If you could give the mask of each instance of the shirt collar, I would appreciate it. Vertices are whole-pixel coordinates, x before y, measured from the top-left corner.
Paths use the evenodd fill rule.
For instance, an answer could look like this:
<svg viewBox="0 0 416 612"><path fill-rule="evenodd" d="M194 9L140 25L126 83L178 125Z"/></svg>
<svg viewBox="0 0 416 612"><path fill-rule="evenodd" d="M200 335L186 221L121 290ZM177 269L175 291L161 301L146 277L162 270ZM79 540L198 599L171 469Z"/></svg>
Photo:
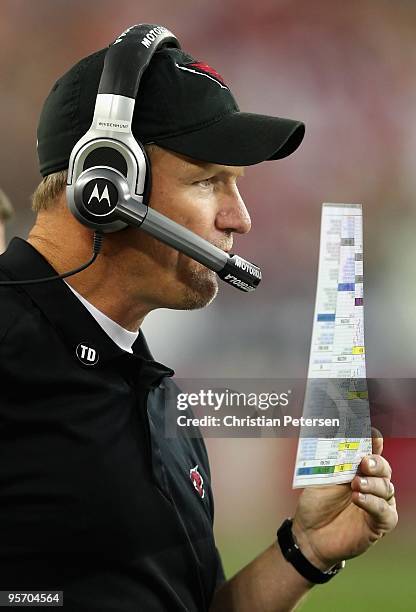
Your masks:
<svg viewBox="0 0 416 612"><path fill-rule="evenodd" d="M74 294L81 302L99 324L100 326L120 348L127 352L132 353L132 346L138 337L139 333L127 330L106 315L92 304L65 281L64 282Z"/></svg>
<svg viewBox="0 0 416 612"><path fill-rule="evenodd" d="M133 354L127 353L115 344L69 288L61 279L37 284L19 285L17 290L25 292L43 313L61 336L76 358L75 353L80 342L93 347L99 353L99 359L97 367L122 356L140 360L145 368L147 377L154 382L165 376L173 376L173 370L155 361L150 351L142 331L139 329L139 334L132 346ZM18 280L42 278L54 275L56 271L34 247L21 238L13 238L8 247L7 251L0 256L0 270L11 280Z"/></svg>

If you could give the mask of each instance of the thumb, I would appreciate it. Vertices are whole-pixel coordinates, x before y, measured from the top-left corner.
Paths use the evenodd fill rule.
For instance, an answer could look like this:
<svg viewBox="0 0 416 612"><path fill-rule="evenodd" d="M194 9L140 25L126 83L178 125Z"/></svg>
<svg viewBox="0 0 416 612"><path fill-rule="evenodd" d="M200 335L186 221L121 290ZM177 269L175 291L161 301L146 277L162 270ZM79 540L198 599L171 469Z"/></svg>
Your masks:
<svg viewBox="0 0 416 612"><path fill-rule="evenodd" d="M381 455L383 450L383 439L382 435L380 431L374 427L371 428L372 440L372 450L373 454Z"/></svg>

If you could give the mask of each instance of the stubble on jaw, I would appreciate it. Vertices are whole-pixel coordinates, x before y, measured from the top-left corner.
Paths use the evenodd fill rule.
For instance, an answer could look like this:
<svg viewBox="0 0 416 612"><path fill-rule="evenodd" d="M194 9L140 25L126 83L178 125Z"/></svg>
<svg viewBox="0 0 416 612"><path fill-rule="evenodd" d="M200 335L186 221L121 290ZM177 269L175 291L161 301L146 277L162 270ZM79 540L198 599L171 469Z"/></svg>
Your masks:
<svg viewBox="0 0 416 612"><path fill-rule="evenodd" d="M195 310L203 308L211 303L215 298L218 292L218 284L215 272L208 269L195 261L188 260L187 265L182 266L178 269L175 281L176 286L173 292L167 291L164 296L162 307L171 309L182 310Z"/></svg>
<svg viewBox="0 0 416 612"><path fill-rule="evenodd" d="M202 275L200 271L193 269L188 274L188 281L184 293L183 305L181 309L186 310L194 310L203 308L213 302L218 292L218 284L214 272L206 270Z"/></svg>

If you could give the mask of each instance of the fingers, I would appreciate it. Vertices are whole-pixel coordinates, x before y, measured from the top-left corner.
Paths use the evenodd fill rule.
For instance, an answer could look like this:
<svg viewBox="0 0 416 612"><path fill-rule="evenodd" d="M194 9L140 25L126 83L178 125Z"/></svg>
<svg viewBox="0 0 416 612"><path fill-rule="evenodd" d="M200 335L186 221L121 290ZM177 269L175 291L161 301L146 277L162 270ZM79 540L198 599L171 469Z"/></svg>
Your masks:
<svg viewBox="0 0 416 612"><path fill-rule="evenodd" d="M374 454L381 455L383 450L383 439L382 435L380 431L374 427L371 428L372 442L372 450Z"/></svg>
<svg viewBox="0 0 416 612"><path fill-rule="evenodd" d="M398 519L394 494L394 486L391 480L392 471L390 465L385 458L377 454L373 454L363 458L359 467L359 472L351 483L353 503L364 510L368 513L372 532L375 541L396 526Z"/></svg>
<svg viewBox="0 0 416 612"><path fill-rule="evenodd" d="M372 454L367 456L363 458L359 466L359 475L364 476L375 476L380 477L391 478L392 471L390 465L385 458L381 456L376 454Z"/></svg>
<svg viewBox="0 0 416 612"><path fill-rule="evenodd" d="M366 511L372 520L371 523L375 541L376 540L395 527L398 521L398 517L395 505L395 499L394 497L388 502L384 499L370 493L363 493L355 491L352 497L353 502L359 507Z"/></svg>
<svg viewBox="0 0 416 612"><path fill-rule="evenodd" d="M360 492L364 494L369 494L383 499L391 505L396 502L392 502L394 495L394 486L388 477L368 477L356 476L351 484L352 491Z"/></svg>

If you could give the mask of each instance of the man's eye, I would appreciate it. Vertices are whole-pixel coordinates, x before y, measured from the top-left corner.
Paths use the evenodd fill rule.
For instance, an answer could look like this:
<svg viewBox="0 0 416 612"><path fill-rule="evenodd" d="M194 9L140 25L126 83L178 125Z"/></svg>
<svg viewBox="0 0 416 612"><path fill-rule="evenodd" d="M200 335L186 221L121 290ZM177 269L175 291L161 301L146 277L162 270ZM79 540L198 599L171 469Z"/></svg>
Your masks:
<svg viewBox="0 0 416 612"><path fill-rule="evenodd" d="M209 178L198 181L197 180L194 184L201 187L206 188L212 187L213 183L213 177L209 177Z"/></svg>

